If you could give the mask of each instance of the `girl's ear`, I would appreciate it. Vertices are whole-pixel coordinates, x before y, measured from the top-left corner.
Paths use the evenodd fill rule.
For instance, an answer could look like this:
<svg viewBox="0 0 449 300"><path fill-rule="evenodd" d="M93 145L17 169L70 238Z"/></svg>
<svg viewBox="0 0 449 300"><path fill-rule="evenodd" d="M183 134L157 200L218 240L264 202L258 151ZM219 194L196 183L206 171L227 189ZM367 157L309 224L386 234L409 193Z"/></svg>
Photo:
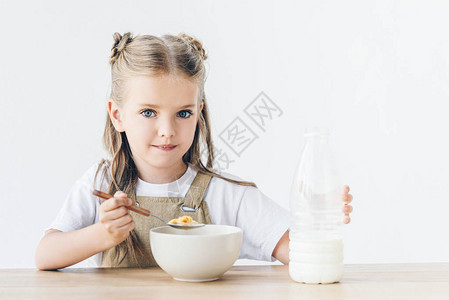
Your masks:
<svg viewBox="0 0 449 300"><path fill-rule="evenodd" d="M109 98L108 103L107 101L107 106L110 118L115 128L118 132L124 132L123 122L120 111L118 106L112 98Z"/></svg>

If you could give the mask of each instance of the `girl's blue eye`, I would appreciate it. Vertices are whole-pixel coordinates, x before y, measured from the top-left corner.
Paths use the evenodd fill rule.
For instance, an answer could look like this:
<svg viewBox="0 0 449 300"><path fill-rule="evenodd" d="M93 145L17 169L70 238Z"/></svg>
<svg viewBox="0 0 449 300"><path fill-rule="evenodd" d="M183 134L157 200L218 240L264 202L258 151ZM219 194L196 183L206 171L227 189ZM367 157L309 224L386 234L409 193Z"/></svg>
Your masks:
<svg viewBox="0 0 449 300"><path fill-rule="evenodd" d="M142 111L142 114L146 117L150 117L152 116L147 113L148 111L150 114L155 112L152 110L147 110L149 109Z"/></svg>
<svg viewBox="0 0 449 300"><path fill-rule="evenodd" d="M192 114L192 112L187 110L184 110L180 112L179 113L182 119L183 118L189 118ZM186 113L188 114L186 117Z"/></svg>

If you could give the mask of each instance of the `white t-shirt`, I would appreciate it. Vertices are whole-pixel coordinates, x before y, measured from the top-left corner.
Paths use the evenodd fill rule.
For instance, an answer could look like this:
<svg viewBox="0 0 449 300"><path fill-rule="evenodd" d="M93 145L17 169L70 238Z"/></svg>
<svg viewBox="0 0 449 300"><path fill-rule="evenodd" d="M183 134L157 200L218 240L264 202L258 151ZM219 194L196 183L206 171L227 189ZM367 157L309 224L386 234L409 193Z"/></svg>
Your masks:
<svg viewBox="0 0 449 300"><path fill-rule="evenodd" d="M216 177L212 177L204 196L210 215L213 224L219 224L236 226L242 229L243 235L242 245L239 258L243 258L273 262L277 259L272 257L272 253L277 243L289 227L289 212L264 194L256 187L238 185ZM81 178L77 180L70 190L56 218L46 230L53 228L65 232L77 230L99 222L99 203L97 197L93 195L93 185L95 173L99 163L95 163ZM146 182L138 178L136 189L136 196L171 197L185 197L197 173L197 168L190 164L182 177L173 182L165 184L154 184ZM97 267L101 266L102 254L101 252L73 266ZM107 191L108 177L101 183L102 170L100 170L97 178L96 189ZM243 179L225 172L217 172L222 176L237 180Z"/></svg>

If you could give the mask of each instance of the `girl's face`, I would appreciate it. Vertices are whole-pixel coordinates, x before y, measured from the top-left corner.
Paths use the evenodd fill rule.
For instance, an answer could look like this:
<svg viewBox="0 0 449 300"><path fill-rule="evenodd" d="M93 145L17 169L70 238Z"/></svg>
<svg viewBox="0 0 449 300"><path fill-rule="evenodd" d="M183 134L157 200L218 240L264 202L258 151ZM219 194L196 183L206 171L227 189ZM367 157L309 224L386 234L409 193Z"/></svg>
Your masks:
<svg viewBox="0 0 449 300"><path fill-rule="evenodd" d="M176 171L185 166L182 161L182 157L188 150L192 144L199 115L203 107L202 103L198 106L199 89L197 84L182 77L171 75L155 76L143 76L135 77L127 82L127 88L122 107L118 107L112 98L108 102L108 108L111 119L117 131L125 132L130 145L134 161L140 173L155 174L164 170ZM173 149L168 151L160 148L161 145L174 145Z"/></svg>

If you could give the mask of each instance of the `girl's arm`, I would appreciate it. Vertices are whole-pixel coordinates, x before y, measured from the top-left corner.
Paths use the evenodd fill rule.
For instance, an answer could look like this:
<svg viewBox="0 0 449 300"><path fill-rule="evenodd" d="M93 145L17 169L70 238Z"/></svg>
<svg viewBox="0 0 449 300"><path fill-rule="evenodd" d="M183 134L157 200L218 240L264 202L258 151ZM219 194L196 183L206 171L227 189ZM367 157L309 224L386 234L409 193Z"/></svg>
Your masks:
<svg viewBox="0 0 449 300"><path fill-rule="evenodd" d="M40 242L37 248L35 256L35 263L37 268L41 270L52 270L67 267L88 258L93 255L106 250L114 246L111 240L105 234L101 223L97 223L78 230L68 232L64 232L54 229L50 229Z"/></svg>
<svg viewBox="0 0 449 300"><path fill-rule="evenodd" d="M287 230L281 238L273 251L272 256L274 257L282 263L285 264L289 264L289 231Z"/></svg>
<svg viewBox="0 0 449 300"><path fill-rule="evenodd" d="M36 250L35 259L36 267L41 270L50 270L62 268L75 264L93 255L108 249L122 242L129 236L129 232L134 229L135 224L126 206L132 205L132 201L122 191L117 191L114 196L100 205L99 212L99 216L100 222L71 232L64 232L54 229L50 230L41 240Z"/></svg>

